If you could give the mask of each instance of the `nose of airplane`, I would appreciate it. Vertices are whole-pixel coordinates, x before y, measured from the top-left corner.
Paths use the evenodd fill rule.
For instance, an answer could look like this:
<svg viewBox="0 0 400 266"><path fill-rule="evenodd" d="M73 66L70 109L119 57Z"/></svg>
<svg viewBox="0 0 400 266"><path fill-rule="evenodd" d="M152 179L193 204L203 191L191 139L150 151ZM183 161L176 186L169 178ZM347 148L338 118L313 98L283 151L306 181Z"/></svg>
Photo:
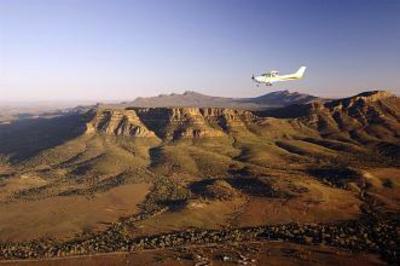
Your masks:
<svg viewBox="0 0 400 266"><path fill-rule="evenodd" d="M255 78L254 73L251 77L252 80L256 79Z"/></svg>

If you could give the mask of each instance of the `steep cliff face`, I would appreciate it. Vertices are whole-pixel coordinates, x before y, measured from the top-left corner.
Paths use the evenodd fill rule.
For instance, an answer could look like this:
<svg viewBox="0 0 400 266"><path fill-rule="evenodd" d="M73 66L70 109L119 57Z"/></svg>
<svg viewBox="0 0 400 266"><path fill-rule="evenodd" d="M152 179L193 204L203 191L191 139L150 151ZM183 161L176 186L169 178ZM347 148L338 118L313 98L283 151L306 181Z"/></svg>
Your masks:
<svg viewBox="0 0 400 266"><path fill-rule="evenodd" d="M98 132L113 135L119 135L135 137L156 137L156 135L144 125L134 111L130 110L97 110L94 114L90 122L87 123L87 128L86 132L89 133Z"/></svg>
<svg viewBox="0 0 400 266"><path fill-rule="evenodd" d="M95 110L91 120L87 124L87 133L97 132L114 135L120 135L136 137L159 137L166 140L188 138L218 137L223 136L231 130L239 128L246 128L248 124L260 119L248 111L237 110L221 108L187 108L132 108L117 110Z"/></svg>

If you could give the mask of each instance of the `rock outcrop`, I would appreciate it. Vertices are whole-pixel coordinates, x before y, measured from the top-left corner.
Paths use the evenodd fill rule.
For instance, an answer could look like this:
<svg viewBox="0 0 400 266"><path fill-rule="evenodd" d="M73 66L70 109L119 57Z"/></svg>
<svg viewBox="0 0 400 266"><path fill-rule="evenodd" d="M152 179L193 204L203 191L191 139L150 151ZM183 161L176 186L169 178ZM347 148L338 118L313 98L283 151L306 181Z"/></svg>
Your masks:
<svg viewBox="0 0 400 266"><path fill-rule="evenodd" d="M188 138L196 138L217 137L224 136L226 133L235 128L246 128L247 124L255 121L259 118L249 111L237 110L222 108L207 108L187 107L185 108L138 108L116 109L95 110L88 123L86 133L91 133L95 132L113 135L119 135L135 137L159 137L166 140Z"/></svg>
<svg viewBox="0 0 400 266"><path fill-rule="evenodd" d="M86 133L90 133L97 132L114 135L118 135L135 137L156 137L156 135L144 125L134 111L130 110L99 110L95 112L91 121L87 123L87 128Z"/></svg>

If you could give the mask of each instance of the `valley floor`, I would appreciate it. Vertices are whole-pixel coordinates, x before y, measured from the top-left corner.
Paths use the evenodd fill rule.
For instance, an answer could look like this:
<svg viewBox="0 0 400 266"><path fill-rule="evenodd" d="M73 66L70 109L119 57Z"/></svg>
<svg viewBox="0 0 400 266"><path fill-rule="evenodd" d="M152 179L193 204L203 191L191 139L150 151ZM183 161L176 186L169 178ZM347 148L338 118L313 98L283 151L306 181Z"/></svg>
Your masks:
<svg viewBox="0 0 400 266"><path fill-rule="evenodd" d="M368 266L386 265L377 255L360 252L352 253L347 251L324 246L308 246L290 243L257 241L249 242L232 243L224 245L213 244L211 245L202 245L186 246L178 248L160 249L148 250L137 252L123 252L63 258L59 258L35 260L17 260L0 262L0 265L9 266L25 266L29 265L36 266L54 266L105 265L109 266L118 265L160 265L164 266L181 265L271 265L342 265L355 266L359 265Z"/></svg>

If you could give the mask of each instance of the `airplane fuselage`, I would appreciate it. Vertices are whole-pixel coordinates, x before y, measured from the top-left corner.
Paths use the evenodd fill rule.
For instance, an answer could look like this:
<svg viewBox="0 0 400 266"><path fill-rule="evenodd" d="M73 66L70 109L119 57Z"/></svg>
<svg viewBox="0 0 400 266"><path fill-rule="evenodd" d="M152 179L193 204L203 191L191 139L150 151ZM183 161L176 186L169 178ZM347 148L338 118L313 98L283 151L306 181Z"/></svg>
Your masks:
<svg viewBox="0 0 400 266"><path fill-rule="evenodd" d="M299 69L296 73L284 75L279 75L277 71L273 71L256 76L251 77L255 82L260 84L264 84L268 86L272 86L272 84L277 82L286 81L297 80L302 79L303 76L306 68L307 67L303 66L299 68Z"/></svg>
<svg viewBox="0 0 400 266"><path fill-rule="evenodd" d="M271 85L276 82L283 81L297 80L299 78L294 77L290 75L281 75L270 77L268 77L261 75L254 77L254 80L259 83L271 84Z"/></svg>

